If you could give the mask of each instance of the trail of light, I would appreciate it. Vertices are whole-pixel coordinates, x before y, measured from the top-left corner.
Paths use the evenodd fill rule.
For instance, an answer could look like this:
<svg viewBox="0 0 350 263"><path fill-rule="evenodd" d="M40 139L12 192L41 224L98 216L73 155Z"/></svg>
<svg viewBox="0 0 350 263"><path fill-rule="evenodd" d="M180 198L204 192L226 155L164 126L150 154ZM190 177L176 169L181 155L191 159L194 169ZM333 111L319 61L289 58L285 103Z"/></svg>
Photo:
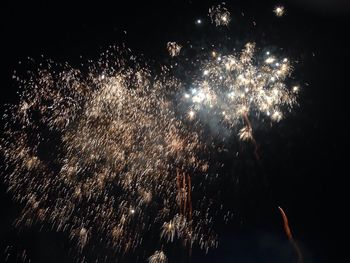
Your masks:
<svg viewBox="0 0 350 263"><path fill-rule="evenodd" d="M283 209L279 206L278 207L278 208L281 214L283 221L284 225L284 229L286 234L294 249L297 255L297 257L298 263L302 263L303 261L303 256L300 248L297 243L294 239L292 235L287 216Z"/></svg>

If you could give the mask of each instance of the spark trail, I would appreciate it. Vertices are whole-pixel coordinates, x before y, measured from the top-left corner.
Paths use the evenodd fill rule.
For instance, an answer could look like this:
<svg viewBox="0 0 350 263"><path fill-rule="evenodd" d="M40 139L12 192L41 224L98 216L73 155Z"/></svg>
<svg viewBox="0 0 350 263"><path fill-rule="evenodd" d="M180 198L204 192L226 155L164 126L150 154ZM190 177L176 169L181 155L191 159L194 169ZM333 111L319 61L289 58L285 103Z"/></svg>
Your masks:
<svg viewBox="0 0 350 263"><path fill-rule="evenodd" d="M297 257L298 263L303 263L303 257L300 248L297 243L294 239L289 225L288 218L283 209L279 206L278 207L278 208L282 217L284 225L284 229L287 237L290 242L292 245L294 250L295 250Z"/></svg>

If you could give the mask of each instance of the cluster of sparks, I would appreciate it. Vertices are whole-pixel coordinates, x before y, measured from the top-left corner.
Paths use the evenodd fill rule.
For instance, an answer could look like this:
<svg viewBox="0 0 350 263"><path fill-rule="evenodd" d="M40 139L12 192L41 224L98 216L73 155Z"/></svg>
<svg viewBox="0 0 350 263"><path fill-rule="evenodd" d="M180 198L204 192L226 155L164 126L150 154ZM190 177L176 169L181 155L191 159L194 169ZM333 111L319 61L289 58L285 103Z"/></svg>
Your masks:
<svg viewBox="0 0 350 263"><path fill-rule="evenodd" d="M182 46L175 42L168 42L167 45L167 49L171 57L174 57L179 55L181 50Z"/></svg>
<svg viewBox="0 0 350 263"><path fill-rule="evenodd" d="M126 253L142 246L145 233L158 232L161 239L167 242L173 242L175 236L186 244L192 245L197 242L205 250L216 245L216 236L207 236L203 229L209 228L205 224L213 220L192 206L191 193L191 177L198 172L205 174L208 168L207 162L198 158L196 152L203 150L199 134L189 130L177 119L172 109L171 94L181 87L181 83L173 78L165 76L154 77L146 67L142 67L135 62L135 66L129 68L130 61L117 58L107 51L104 62L100 61L85 77L80 71L67 67L57 73L51 70L40 70L29 80L24 80L22 84L24 88L19 106L13 106L7 116L6 138L2 141L7 173L5 179L16 200L24 204L24 208L17 224L30 225L37 222L49 222L56 231L67 232L71 239L76 241L81 251L91 243L99 242L119 253ZM53 154L49 157L45 156L48 150Z"/></svg>
<svg viewBox="0 0 350 263"><path fill-rule="evenodd" d="M214 6L209 9L209 16L211 20L211 22L215 24L217 26L228 26L231 20L230 13L227 9L227 8L221 5L216 5L218 6Z"/></svg>
<svg viewBox="0 0 350 263"><path fill-rule="evenodd" d="M247 43L244 49L239 54L225 55L221 56L218 52L213 51L209 60L203 63L202 72L193 84L193 88L184 94L184 100L189 104L188 119L194 119L198 112L214 115L227 124L232 127L237 125L242 118L247 124L239 132L239 136L241 140L248 140L252 139L252 128L247 117L253 116L258 117L262 115L276 122L280 121L284 115L283 111L290 111L296 103L296 97L299 90L299 86L288 86L285 82L290 75L292 70L292 66L287 58L279 59L268 52L264 55L262 61L258 61L254 56L256 52L254 43Z"/></svg>
<svg viewBox="0 0 350 263"><path fill-rule="evenodd" d="M146 233L159 233L159 239L163 242L182 241L184 245L191 247L195 244L205 250L217 246L217 240L211 225L213 220L208 207L199 201L192 202L192 191L201 191L192 185L192 178L198 173L202 179L208 171L209 163L197 154L206 150L205 144L201 140L201 133L189 128L177 116L172 98L182 94L188 108L187 119L193 120L203 112L219 117L222 122L234 128L242 119L245 124L237 133L241 141L254 141L253 130L248 118L263 115L273 121L280 121L288 110L295 105L298 86L290 87L285 83L293 70L288 58L279 59L268 52L260 60L255 57L256 52L255 43L247 43L240 53L222 55L215 51L201 65L200 73L194 77L191 88L184 93L185 88L181 81L169 75L166 70L156 77L147 66L141 66L131 54L123 50L109 51L85 73L66 65L55 72L55 64L34 72L30 78L20 81L23 91L18 105L10 107L5 116L7 122L1 143L6 172L4 179L16 200L24 205L23 212L15 224L29 226L36 223L48 223L53 230L66 232L83 253L85 247L94 248L97 241L116 253L124 254L142 247ZM216 26L227 26L231 20L229 11L222 5L209 8L209 17ZM162 250L157 250L147 259L151 263L166 263L168 258ZM167 49L171 57L179 56L182 46L174 42L167 42ZM285 9L278 7L274 11L278 17L283 15Z"/></svg>
<svg viewBox="0 0 350 263"><path fill-rule="evenodd" d="M165 254L162 250L158 251L157 249L153 255L149 257L149 263L166 263L168 262L167 258Z"/></svg>

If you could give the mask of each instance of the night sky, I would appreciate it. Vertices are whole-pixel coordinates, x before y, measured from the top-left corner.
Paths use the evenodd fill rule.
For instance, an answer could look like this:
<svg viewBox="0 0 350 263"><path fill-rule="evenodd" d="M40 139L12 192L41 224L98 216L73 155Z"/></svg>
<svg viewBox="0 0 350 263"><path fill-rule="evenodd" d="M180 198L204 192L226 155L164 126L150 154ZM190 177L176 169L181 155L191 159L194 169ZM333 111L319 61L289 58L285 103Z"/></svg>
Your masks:
<svg viewBox="0 0 350 263"><path fill-rule="evenodd" d="M269 128L256 130L256 138L262 159L259 163L255 162L250 148L239 149L241 155L233 161L230 157L240 146L233 142L227 153L216 156L225 166L219 171L223 178L213 185L213 193L219 190L221 201L238 215L227 225L217 225L220 247L207 255L202 251L194 249L191 262L296 262L292 249L283 230L283 222L277 207L281 205L287 213L294 236L303 252L305 262L345 262L345 251L347 223L344 214L349 206L346 202L348 157L348 131L346 122L348 118L349 46L350 4L344 0L266 1L225 1L233 19L227 29L216 29L207 16L208 8L221 2L195 0L139 1L115 1L108 3L82 3L34 1L2 3L1 11L1 62L2 66L0 106L2 116L5 103L14 103L18 100L16 84L12 79L13 71L24 72L28 69L27 56L37 62L41 55L58 62L66 62L78 68L82 58L95 59L111 45L124 45L132 49L134 53L156 63L160 61L165 62L170 59L165 46L168 41L189 42L197 44L221 43L240 46L248 41L254 41L258 46L274 49L296 61L293 76L302 86L298 101L299 105L280 122ZM0 193L0 262L5 262L6 248L12 252L7 262L74 262L74 250L65 234L40 230L40 225L19 231L12 224L20 212L21 206L13 202L10 193L6 193L6 186L1 179ZM279 19L271 12L276 4L284 4L287 14ZM176 252L170 252L169 262L181 262ZM204 22L196 26L195 21L200 18Z"/></svg>

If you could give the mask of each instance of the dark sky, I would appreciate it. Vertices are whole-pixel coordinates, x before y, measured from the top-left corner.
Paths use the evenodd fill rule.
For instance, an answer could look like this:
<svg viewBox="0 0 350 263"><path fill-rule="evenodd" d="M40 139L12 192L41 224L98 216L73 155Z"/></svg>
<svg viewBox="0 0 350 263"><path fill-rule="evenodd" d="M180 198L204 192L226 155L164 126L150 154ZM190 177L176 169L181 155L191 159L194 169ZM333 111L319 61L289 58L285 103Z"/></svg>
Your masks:
<svg viewBox="0 0 350 263"><path fill-rule="evenodd" d="M138 54L144 54L145 58L156 61L165 61L167 57L165 46L168 41L200 43L220 43L220 36L230 36L232 45L240 45L248 41L256 41L258 45L273 48L283 48L283 53L297 61L293 75L300 83L302 88L298 108L284 120L270 129L258 131L256 135L262 157L262 163L258 165L249 160L241 160L242 164L230 166L230 160L223 156L228 168L223 173L240 173L241 182L239 186L223 195L223 202L236 210L239 216L227 226L218 228L221 235L220 248L206 256L201 252L195 251L191 262L293 262L293 253L285 236L277 206L281 205L287 212L294 235L302 248L306 262L345 262L345 243L347 224L344 214L348 206L345 201L347 168L348 132L346 127L348 116L349 43L350 5L345 1L317 0L299 1L226 1L233 18L228 30L218 32L209 22L207 11L216 1L187 0L147 1L115 1L108 3L96 2L91 4L47 1L13 1L1 4L1 92L0 103L2 112L4 103L16 102L16 87L11 78L13 71L26 71L25 63L17 64L29 57L37 60L41 55L59 62L67 61L74 66L79 66L81 57L94 59L110 45L120 45L124 43ZM21 256L24 250L33 263L48 262L74 262L65 234L42 232L36 227L19 233L12 225L21 208L13 202L1 179L0 190L0 262L5 259L4 249L10 245L13 252L8 262L24 262ZM286 17L278 19L272 13L273 5L283 3L287 11ZM198 27L194 22L199 17L205 22ZM258 24L252 27L253 20Z"/></svg>

